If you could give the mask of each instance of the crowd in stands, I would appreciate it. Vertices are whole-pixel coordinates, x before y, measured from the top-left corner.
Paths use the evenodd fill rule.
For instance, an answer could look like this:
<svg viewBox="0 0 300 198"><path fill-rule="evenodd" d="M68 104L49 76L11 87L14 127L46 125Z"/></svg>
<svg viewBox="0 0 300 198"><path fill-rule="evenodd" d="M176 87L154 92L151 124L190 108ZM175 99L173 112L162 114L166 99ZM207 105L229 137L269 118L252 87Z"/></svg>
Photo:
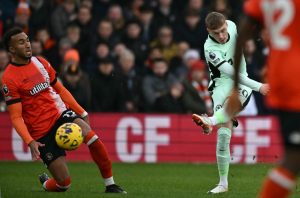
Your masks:
<svg viewBox="0 0 300 198"><path fill-rule="evenodd" d="M0 9L0 40L6 30L16 26L20 27L29 35L32 45L33 56L43 56L48 60L59 74L59 78L80 104L89 111L102 112L155 112L212 114L212 102L207 88L209 80L208 71L203 52L203 46L208 34L205 27L205 17L209 11L217 11L223 13L229 19L237 22L242 9L243 0L83 0L1 0ZM263 81L265 70L265 61L268 51L261 39L248 41L245 50L245 54L248 65L249 76L259 81ZM5 48L1 47L0 52L0 78L9 60L9 56ZM261 96L254 94L259 115L268 113ZM6 107L1 94L0 99L0 111L5 111Z"/></svg>

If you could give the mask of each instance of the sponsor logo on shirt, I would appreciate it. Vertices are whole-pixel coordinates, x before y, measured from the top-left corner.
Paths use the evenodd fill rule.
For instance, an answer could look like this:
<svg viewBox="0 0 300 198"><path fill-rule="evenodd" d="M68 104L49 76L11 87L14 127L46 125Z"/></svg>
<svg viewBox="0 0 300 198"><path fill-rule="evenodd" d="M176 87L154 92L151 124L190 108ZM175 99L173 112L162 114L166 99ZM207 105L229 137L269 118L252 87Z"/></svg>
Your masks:
<svg viewBox="0 0 300 198"><path fill-rule="evenodd" d="M33 88L30 92L30 93L32 96L35 95L40 92L48 88L49 86L50 85L46 82L44 82L39 84L38 84L35 86Z"/></svg>

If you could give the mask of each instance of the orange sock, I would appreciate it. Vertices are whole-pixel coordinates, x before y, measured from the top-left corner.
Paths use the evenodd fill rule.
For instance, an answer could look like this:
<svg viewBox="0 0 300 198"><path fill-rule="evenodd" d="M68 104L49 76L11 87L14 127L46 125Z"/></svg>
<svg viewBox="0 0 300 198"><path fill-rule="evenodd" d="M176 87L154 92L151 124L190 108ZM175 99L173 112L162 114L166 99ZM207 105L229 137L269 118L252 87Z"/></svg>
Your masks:
<svg viewBox="0 0 300 198"><path fill-rule="evenodd" d="M103 178L108 178L112 177L112 165L110 159L109 159L107 151L104 145L99 139L97 135L96 135L94 131L90 131L87 135L84 140L84 142L88 145L90 153L93 159L97 165L100 171Z"/></svg>
<svg viewBox="0 0 300 198"><path fill-rule="evenodd" d="M71 179L69 176L65 181L61 183L57 183L55 179L53 178L48 179L46 182L44 182L43 186L46 191L53 192L61 192L65 191L70 187L71 183Z"/></svg>
<svg viewBox="0 0 300 198"><path fill-rule="evenodd" d="M261 191L259 195L259 198L284 198L288 197L288 196L294 188L296 183L296 176L288 170L282 167L278 167L278 168L273 169L269 174L264 183Z"/></svg>

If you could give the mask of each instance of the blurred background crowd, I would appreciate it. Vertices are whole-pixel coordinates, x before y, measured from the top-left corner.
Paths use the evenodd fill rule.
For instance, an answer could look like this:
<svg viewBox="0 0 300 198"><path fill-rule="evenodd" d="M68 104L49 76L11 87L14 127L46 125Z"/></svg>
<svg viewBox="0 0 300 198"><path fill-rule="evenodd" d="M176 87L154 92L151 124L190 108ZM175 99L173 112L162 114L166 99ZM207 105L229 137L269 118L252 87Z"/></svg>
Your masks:
<svg viewBox="0 0 300 198"><path fill-rule="evenodd" d="M44 56L52 65L59 74L59 78L80 104L89 111L100 112L151 112L174 113L212 113L212 102L207 87L209 80L208 71L203 52L203 46L207 36L205 25L205 17L209 11L217 11L222 13L230 20L237 22L242 11L243 0L82 0L0 0L0 42L6 30L16 26L20 27L29 35L32 45L33 56ZM248 40L244 50L250 78L260 81L264 81L265 69L265 58L268 54L268 49L264 44L263 39ZM266 114L270 111L265 107L262 96L255 93L252 102L249 106L249 115ZM0 49L0 78L9 60L9 55L1 44ZM0 100L0 111L6 111L5 103L1 93Z"/></svg>

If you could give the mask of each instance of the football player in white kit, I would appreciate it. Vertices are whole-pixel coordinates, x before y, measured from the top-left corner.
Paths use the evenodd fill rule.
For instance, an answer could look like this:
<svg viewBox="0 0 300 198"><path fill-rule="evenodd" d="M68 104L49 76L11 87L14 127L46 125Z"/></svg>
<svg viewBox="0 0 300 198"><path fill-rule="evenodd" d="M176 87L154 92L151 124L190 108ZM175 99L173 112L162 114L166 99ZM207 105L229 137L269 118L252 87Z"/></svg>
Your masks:
<svg viewBox="0 0 300 198"><path fill-rule="evenodd" d="M209 85L209 90L212 96L214 112L213 116L192 114L192 119L197 125L201 126L205 134L211 134L213 126L217 126L217 136L216 155L220 180L217 186L207 193L216 194L226 192L228 191L228 177L230 158L230 147L229 147L233 125L237 125L236 120L232 121L232 119L226 112L224 107L233 87L233 76L234 72L233 63L237 33L236 25L231 20L226 20L225 16L217 12L212 12L207 15L205 22L209 35L204 45L205 55L206 60L209 67L211 81ZM241 104L240 111L246 106L250 99L252 91L257 91L264 95L268 93L269 89L269 85L255 81L247 77L246 64L244 57L243 57L240 64L240 79L239 92Z"/></svg>

